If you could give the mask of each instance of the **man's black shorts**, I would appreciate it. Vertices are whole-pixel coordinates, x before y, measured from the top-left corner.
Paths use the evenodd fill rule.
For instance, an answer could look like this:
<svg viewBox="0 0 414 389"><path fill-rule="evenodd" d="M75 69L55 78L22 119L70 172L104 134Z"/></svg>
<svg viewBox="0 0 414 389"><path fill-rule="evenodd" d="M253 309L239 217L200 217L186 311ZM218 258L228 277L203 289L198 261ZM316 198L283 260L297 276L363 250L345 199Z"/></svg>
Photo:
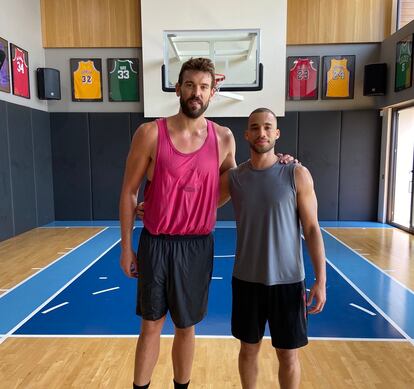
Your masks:
<svg viewBox="0 0 414 389"><path fill-rule="evenodd" d="M138 282L137 315L141 316L146 320L158 320L169 311L175 326L179 328L185 328L193 325L201 321L207 313L208 292L213 266L214 240L212 235L152 235L144 228L141 233L138 250Z"/></svg>
<svg viewBox="0 0 414 389"><path fill-rule="evenodd" d="M273 347L283 349L294 349L304 346L308 343L307 332L306 290L303 282L291 284L283 284L268 286L262 284L243 281L233 277L232 282L233 301L232 306L232 335L245 343L258 343L262 338L264 334L266 321L268 321Z"/></svg>

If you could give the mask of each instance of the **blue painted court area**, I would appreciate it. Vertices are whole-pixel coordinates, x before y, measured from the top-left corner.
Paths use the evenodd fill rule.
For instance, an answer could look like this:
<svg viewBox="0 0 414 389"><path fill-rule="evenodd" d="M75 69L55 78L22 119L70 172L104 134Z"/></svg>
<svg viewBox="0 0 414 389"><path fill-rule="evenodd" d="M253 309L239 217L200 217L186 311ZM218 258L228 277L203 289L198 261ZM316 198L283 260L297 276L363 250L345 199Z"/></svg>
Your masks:
<svg viewBox="0 0 414 389"><path fill-rule="evenodd" d="M332 266L328 264L327 304L322 314L309 316L309 337L332 338L401 339L413 336L410 329L414 329L414 311L404 311L405 304L411 304L414 296L409 290L405 289L404 303L396 308L393 304L386 305L386 293L380 290L386 281L390 283L389 289L395 287L393 280L359 256L324 232L327 257ZM136 280L126 278L119 267L120 244L116 244L91 266L40 309L37 313L17 329L14 333L18 335L135 335L139 333L140 320L135 314L136 288ZM211 282L208 315L196 328L197 335L230 336L231 292L231 279L235 248L236 232L234 228L217 228L215 232L215 256L213 278ZM307 276L306 283L308 288L313 284L313 275L309 257L304 244L304 257ZM169 317L163 329L163 334L173 334L173 326ZM134 241L136 246L140 228L134 230ZM367 277L357 279L361 272L367 272ZM388 289L388 299L393 299L392 290ZM0 303L0 324L4 318ZM12 319L15 313L9 311L8 316ZM110 230L119 231L114 225ZM356 285L352 286L347 280L351 280ZM378 286L373 285L379 281L383 283Z"/></svg>

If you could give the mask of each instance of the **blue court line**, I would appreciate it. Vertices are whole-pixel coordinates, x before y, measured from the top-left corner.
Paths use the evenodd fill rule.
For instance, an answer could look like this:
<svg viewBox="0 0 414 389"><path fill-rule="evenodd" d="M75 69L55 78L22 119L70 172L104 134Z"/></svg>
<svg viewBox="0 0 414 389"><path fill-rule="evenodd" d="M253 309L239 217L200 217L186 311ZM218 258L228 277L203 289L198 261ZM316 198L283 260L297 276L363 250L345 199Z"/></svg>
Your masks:
<svg viewBox="0 0 414 389"><path fill-rule="evenodd" d="M77 275L94 260L120 239L120 233L119 229L107 229L97 235L76 249L37 273L7 293L0 296L0 336L6 335L44 303L48 299Z"/></svg>
<svg viewBox="0 0 414 389"><path fill-rule="evenodd" d="M413 341L414 337L414 293L409 289L390 277L389 275L381 271L370 262L361 258L361 256L346 246L327 232L322 230L323 237L325 245L326 256L333 265L340 271L355 285L373 302Z"/></svg>
<svg viewBox="0 0 414 389"><path fill-rule="evenodd" d="M42 226L42 228L59 227L120 227L120 224L118 220L96 220L92 221L55 221ZM380 223L376 222L358 221L319 221L320 225L322 227L366 228L394 228L387 224ZM215 228L235 228L236 225L235 221L217 221ZM142 220L135 220L135 227L142 227L143 225Z"/></svg>

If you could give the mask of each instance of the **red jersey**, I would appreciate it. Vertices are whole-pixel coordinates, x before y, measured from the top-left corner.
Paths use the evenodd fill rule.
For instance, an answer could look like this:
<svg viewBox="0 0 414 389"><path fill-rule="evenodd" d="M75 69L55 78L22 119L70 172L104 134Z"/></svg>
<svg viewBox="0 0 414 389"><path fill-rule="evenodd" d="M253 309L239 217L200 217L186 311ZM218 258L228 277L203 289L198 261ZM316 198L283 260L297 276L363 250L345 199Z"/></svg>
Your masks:
<svg viewBox="0 0 414 389"><path fill-rule="evenodd" d="M144 193L145 210L143 222L146 229L153 235L165 234L172 235L205 235L210 233L214 228L219 195L219 164L217 135L212 122L207 120L207 129L208 133L204 143L198 150L190 153L183 153L176 149L170 137L166 119L160 119L156 121L158 128L158 140L154 171L152 180L147 186Z"/></svg>
<svg viewBox="0 0 414 389"><path fill-rule="evenodd" d="M294 60L294 65L289 71L289 98L293 99L306 98L312 98L317 96L317 70L313 66L313 61L307 58L301 58L295 61Z"/></svg>
<svg viewBox="0 0 414 389"><path fill-rule="evenodd" d="M13 93L16 95L29 98L30 97L29 92L29 75L28 66L25 61L24 52L18 48L15 48L15 55L12 61L13 83Z"/></svg>

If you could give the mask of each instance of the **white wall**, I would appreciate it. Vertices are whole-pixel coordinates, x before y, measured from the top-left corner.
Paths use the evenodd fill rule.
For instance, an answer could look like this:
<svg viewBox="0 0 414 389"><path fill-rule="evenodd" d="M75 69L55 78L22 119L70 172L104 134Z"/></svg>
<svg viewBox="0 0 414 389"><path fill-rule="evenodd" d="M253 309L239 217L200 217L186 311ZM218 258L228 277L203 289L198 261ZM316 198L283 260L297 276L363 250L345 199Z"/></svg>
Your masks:
<svg viewBox="0 0 414 389"><path fill-rule="evenodd" d="M0 0L1 4L0 21L0 37L28 51L29 57L30 100L21 97L15 96L11 93L5 93L0 91L0 100L2 100L37 109L47 111L47 102L37 99L37 87L35 75L36 68L45 66L45 59L44 50L42 44L41 19L40 0ZM9 57L9 68L11 59Z"/></svg>
<svg viewBox="0 0 414 389"><path fill-rule="evenodd" d="M207 116L218 117L240 117L247 116L255 108L264 106L271 109L279 116L284 116L285 108L285 65L287 4L286 0L258 0L254 2L247 0L211 0L207 2L184 0L167 1L163 0L141 0L143 60L144 105L144 116L149 117L168 116L178 112L178 99L174 93L163 92L161 88L161 67L163 63L163 30L192 30L257 28L261 30L261 56L260 60L264 66L263 90L255 92L241 92L244 96L244 101L238 101L220 98L212 102L207 112Z"/></svg>

